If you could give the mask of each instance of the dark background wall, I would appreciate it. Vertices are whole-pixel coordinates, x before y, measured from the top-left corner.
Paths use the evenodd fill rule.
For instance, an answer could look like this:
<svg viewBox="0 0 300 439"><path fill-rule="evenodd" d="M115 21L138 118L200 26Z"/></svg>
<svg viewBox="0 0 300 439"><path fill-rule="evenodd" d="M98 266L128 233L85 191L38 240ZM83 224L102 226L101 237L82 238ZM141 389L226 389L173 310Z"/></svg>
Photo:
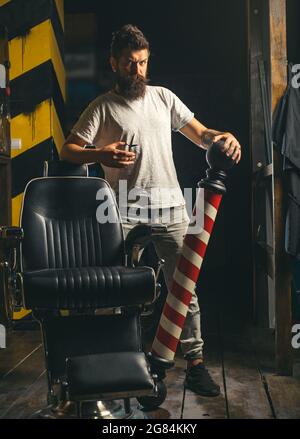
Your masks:
<svg viewBox="0 0 300 439"><path fill-rule="evenodd" d="M149 74L152 84L166 86L176 93L206 126L223 131L231 131L238 137L243 147L244 153L242 163L231 174L228 186L228 194L224 199L223 203L210 244L199 283L199 291L203 301L218 301L224 318L229 324L250 320L252 311L251 282L251 238L250 173L248 113L249 104L248 91L247 29L246 2L238 0L190 0L186 2L171 0L144 2L133 0L125 2L118 1L110 2L83 1L65 0L67 18L66 37L70 50L95 50L98 67L95 80L97 85L89 96L106 91L110 87L111 75L110 68L108 64L109 48L112 32L127 23L137 24L144 32L151 42L151 58ZM174 134L174 157L181 187L196 187L197 182L204 176L207 167L204 152L179 134ZM91 33L91 26L72 26L73 14L94 13L97 31L94 42L82 41L82 47L76 43L77 49L72 46L72 34L87 32ZM72 105L73 111L70 117L70 127L83 108L75 109ZM227 313L233 309L237 322Z"/></svg>
<svg viewBox="0 0 300 439"><path fill-rule="evenodd" d="M288 60L294 64L300 64L300 29L299 25L300 21L300 0L287 0L287 24L288 22L287 31L288 57Z"/></svg>
<svg viewBox="0 0 300 439"><path fill-rule="evenodd" d="M300 25L299 27L300 19L300 0L287 0L287 24L288 22L287 31L288 57L288 61L291 63L300 65ZM294 280L294 284L295 286L292 290L292 303L293 317L295 322L300 322L300 295L295 292L299 289L300 275L300 270L299 266L295 260L294 262L293 268Z"/></svg>

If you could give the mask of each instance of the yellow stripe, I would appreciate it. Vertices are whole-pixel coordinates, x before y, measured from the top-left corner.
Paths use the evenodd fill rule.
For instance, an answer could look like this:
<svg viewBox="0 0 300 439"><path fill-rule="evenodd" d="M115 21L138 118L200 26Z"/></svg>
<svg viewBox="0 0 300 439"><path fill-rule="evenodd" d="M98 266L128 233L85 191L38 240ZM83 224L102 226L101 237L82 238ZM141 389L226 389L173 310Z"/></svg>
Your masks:
<svg viewBox="0 0 300 439"><path fill-rule="evenodd" d="M22 149L18 150L12 150L11 155L14 158L51 137L53 137L56 146L59 152L65 140L63 132L53 101L47 100L38 105L34 112L29 115L21 114L11 120L11 138L16 139L21 139L22 143Z"/></svg>
<svg viewBox="0 0 300 439"><path fill-rule="evenodd" d="M56 5L58 13L61 23L61 24L64 31L64 0L55 0Z"/></svg>
<svg viewBox="0 0 300 439"><path fill-rule="evenodd" d="M12 0L0 0L0 7L5 5L7 3L11 1Z"/></svg>
<svg viewBox="0 0 300 439"><path fill-rule="evenodd" d="M21 114L11 120L11 139L21 139L22 143L22 149L18 150L12 150L11 154L12 158L16 157L21 154L52 136L51 127L51 112L52 110L50 100L47 100L38 105L35 111L29 115Z"/></svg>
<svg viewBox="0 0 300 439"><path fill-rule="evenodd" d="M18 227L20 223L20 214L23 197L23 193L12 199L12 225Z"/></svg>
<svg viewBox="0 0 300 439"><path fill-rule="evenodd" d="M60 151L65 141L65 137L56 111L54 103L52 101L51 110L51 124L52 126L51 130L54 141L57 148L58 152Z"/></svg>
<svg viewBox="0 0 300 439"><path fill-rule="evenodd" d="M66 99L65 86L65 70L52 26L51 20L48 19L42 23L32 28L27 36L23 37L16 37L9 42L9 50L11 66L10 73L10 81L29 71L43 63L51 59L60 87L64 100Z"/></svg>

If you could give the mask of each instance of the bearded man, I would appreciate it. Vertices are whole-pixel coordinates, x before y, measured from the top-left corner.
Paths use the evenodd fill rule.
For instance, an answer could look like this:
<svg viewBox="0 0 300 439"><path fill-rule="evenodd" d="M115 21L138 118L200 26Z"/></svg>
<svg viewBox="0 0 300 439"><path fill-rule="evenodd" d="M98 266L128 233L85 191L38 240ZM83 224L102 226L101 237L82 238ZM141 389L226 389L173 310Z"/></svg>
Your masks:
<svg viewBox="0 0 300 439"><path fill-rule="evenodd" d="M111 90L95 99L83 113L73 128L61 152L61 159L80 164L93 162L100 163L104 170L106 179L119 196L120 181L126 181L128 191L134 190L139 196L134 200L127 200L129 209L122 207L123 217L123 227L126 235L136 222L133 213L138 211L144 222L152 222L154 217L157 222L166 223L167 217L167 229L154 237L153 242L158 256L166 260L163 268L166 284L170 288L175 267L189 223L183 195L179 185L172 154L171 131L180 132L197 145L205 149L213 142L224 140L224 152L238 164L241 157L241 146L232 134L210 130L197 120L194 115L176 95L166 88L148 85L147 72L150 50L149 43L141 30L132 25L125 25L112 36L110 64L115 75L115 84ZM201 396L216 396L220 394L220 386L214 382L205 366L203 356L203 340L201 336L200 313L197 295L194 291L181 337L180 342L187 366L185 386ZM87 145L95 145L95 149L83 149ZM130 151L128 145L136 145L135 151Z"/></svg>

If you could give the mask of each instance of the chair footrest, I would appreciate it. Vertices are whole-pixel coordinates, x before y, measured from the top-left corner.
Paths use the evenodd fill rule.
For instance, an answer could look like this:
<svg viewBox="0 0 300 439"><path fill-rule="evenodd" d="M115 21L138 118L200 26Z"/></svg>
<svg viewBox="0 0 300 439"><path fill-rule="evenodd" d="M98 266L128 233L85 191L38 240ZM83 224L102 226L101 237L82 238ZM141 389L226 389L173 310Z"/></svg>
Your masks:
<svg viewBox="0 0 300 439"><path fill-rule="evenodd" d="M118 353L104 353L92 355L73 357L67 359L67 379L69 396L70 400L78 401L104 399L114 399L151 394L155 392L155 384L150 373L150 368L145 355L143 352L122 352Z"/></svg>

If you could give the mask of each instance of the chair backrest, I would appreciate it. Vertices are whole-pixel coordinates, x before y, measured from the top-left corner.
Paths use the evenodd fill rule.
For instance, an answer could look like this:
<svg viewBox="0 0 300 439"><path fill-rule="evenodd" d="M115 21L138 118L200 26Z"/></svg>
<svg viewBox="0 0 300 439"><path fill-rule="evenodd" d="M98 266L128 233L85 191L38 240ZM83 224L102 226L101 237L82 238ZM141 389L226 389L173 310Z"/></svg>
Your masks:
<svg viewBox="0 0 300 439"><path fill-rule="evenodd" d="M21 216L21 226L24 230L24 240L22 246L22 261L24 270L33 270L51 268L70 268L90 266L124 265L124 243L122 225L116 201L112 190L105 180L97 178L75 177L47 177L31 180L25 189ZM110 221L103 221L105 213ZM98 223L99 218L104 223Z"/></svg>
<svg viewBox="0 0 300 439"><path fill-rule="evenodd" d="M75 176L92 177L105 178L105 174L102 167L99 163L83 164L80 165L60 160L55 160L51 161L44 161L43 175L44 177L53 176Z"/></svg>
<svg viewBox="0 0 300 439"><path fill-rule="evenodd" d="M89 177L89 172L88 165L86 164L79 165L64 161L54 160L56 161L44 161L43 177L60 176L76 176Z"/></svg>

